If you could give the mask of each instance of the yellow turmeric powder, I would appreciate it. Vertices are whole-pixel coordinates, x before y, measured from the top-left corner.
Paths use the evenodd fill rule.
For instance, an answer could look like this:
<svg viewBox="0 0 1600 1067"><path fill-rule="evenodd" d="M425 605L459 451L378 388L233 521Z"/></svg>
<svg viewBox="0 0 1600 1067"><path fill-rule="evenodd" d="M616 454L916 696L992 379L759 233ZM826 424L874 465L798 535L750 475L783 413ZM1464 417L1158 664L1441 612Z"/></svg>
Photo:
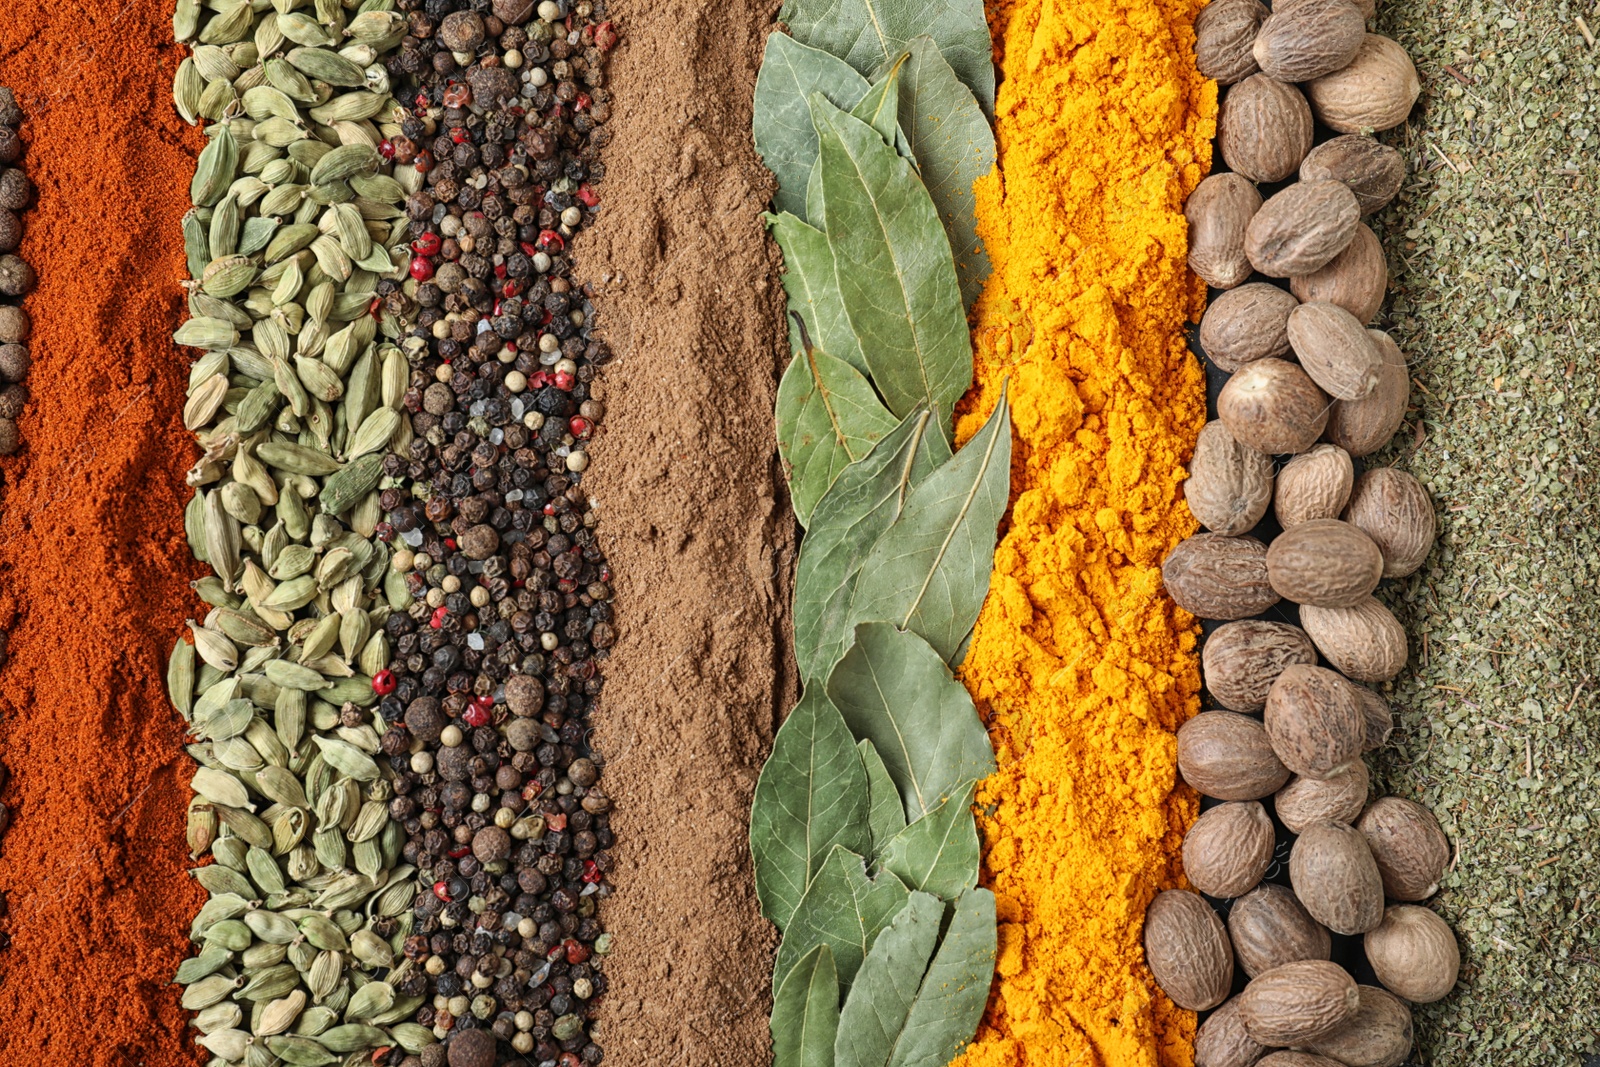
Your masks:
<svg viewBox="0 0 1600 1067"><path fill-rule="evenodd" d="M978 182L978 222L994 270L976 310L977 382L964 402L957 437L976 433L1008 377L1016 431L1009 524L996 554L992 585L961 675L985 714L1001 766L978 793L987 884L997 893L1001 926L997 982L979 1035L954 1067L1162 1067L1191 1064L1194 1017L1160 995L1142 961L1143 912L1156 890L1180 883L1179 844L1198 807L1196 796L1177 781L1175 728L1198 709L1197 627L1162 591L1158 567L1167 550L1196 528L1179 489L1205 410L1203 375L1182 334L1204 306L1204 289L1187 271L1184 200L1209 169L1216 89L1194 70L1192 22L1202 0L991 0L990 19L1001 49L997 171Z"/></svg>

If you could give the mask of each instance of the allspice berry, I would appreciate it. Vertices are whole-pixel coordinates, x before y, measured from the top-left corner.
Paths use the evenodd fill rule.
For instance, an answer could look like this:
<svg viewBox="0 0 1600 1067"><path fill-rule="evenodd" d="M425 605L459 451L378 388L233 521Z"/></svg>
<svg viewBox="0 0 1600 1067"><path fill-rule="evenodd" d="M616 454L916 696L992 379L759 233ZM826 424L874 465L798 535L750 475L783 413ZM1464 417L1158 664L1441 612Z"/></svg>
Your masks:
<svg viewBox="0 0 1600 1067"><path fill-rule="evenodd" d="M407 728L416 739L428 744L437 743L447 720L440 707L438 700L432 697L423 696L411 701L406 710L404 720Z"/></svg>
<svg viewBox="0 0 1600 1067"><path fill-rule="evenodd" d="M520 26L532 18L535 5L533 0L493 0L492 9L494 16L508 26Z"/></svg>
<svg viewBox="0 0 1600 1067"><path fill-rule="evenodd" d="M31 198L31 185L21 169L11 168L0 172L0 208L12 211L21 211L27 207Z"/></svg>
<svg viewBox="0 0 1600 1067"><path fill-rule="evenodd" d="M532 717L538 715L542 709L545 697L544 684L535 676L520 673L508 679L504 686L504 700L513 714L520 717Z"/></svg>
<svg viewBox="0 0 1600 1067"><path fill-rule="evenodd" d="M20 243L22 234L22 227L20 219L11 210L0 208L0 252L9 252L15 250Z"/></svg>
<svg viewBox="0 0 1600 1067"><path fill-rule="evenodd" d="M506 740L516 752L532 752L541 744L542 740L539 724L535 720L526 718L519 718L511 721L505 728Z"/></svg>
<svg viewBox="0 0 1600 1067"><path fill-rule="evenodd" d="M511 838L507 831L496 825L491 824L480 829L474 834L471 846L475 857L481 862L486 864L506 859L511 853Z"/></svg>
<svg viewBox="0 0 1600 1067"><path fill-rule="evenodd" d="M0 87L0 125L15 127L22 122L23 117L22 112L16 101L12 90L6 87Z"/></svg>
<svg viewBox="0 0 1600 1067"><path fill-rule="evenodd" d="M474 52L484 40L485 29L482 17L471 11L459 11L446 16L440 24L437 35L440 42L453 52Z"/></svg>
<svg viewBox="0 0 1600 1067"><path fill-rule="evenodd" d="M480 524L467 530L460 540L461 551L469 560L483 560L493 555L499 546L499 534L491 524Z"/></svg>
<svg viewBox="0 0 1600 1067"><path fill-rule="evenodd" d="M17 343L0 343L0 378L8 382L19 382L25 379L31 367L31 358L27 346Z"/></svg>
<svg viewBox="0 0 1600 1067"><path fill-rule="evenodd" d="M474 1029L456 1032L448 1043L448 1067L495 1067L496 1041L492 1034L482 1029Z"/></svg>
<svg viewBox="0 0 1600 1067"><path fill-rule="evenodd" d="M11 384L0 391L0 417L15 419L20 416L29 398L29 393L25 385L18 384Z"/></svg>
<svg viewBox="0 0 1600 1067"><path fill-rule="evenodd" d="M0 295L14 297L23 296L32 290L36 282L36 275L31 267L19 257L13 254L0 255Z"/></svg>
<svg viewBox="0 0 1600 1067"><path fill-rule="evenodd" d="M31 321L26 311L19 307L7 305L0 305L0 344L8 345L21 343L27 340L31 331Z"/></svg>
<svg viewBox="0 0 1600 1067"><path fill-rule="evenodd" d="M0 456L8 456L14 454L20 446L21 441L19 432L16 422L9 418L0 418Z"/></svg>
<svg viewBox="0 0 1600 1067"><path fill-rule="evenodd" d="M22 151L22 142L15 129L4 125L0 125L0 163L8 164L16 162Z"/></svg>

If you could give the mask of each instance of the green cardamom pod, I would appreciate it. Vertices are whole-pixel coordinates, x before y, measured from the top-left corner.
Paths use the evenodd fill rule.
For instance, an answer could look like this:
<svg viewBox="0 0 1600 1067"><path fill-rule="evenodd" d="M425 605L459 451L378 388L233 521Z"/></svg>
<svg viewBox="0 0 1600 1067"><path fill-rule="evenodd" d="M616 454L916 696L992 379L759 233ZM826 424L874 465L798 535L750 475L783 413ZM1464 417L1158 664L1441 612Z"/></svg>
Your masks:
<svg viewBox="0 0 1600 1067"><path fill-rule="evenodd" d="M319 1042L332 1053L349 1053L388 1044L388 1036L384 1031L372 1026L359 1023L348 1023L328 1030L318 1038ZM370 983L354 995L346 1012L346 1018L357 1019L367 1018L376 1013L369 1011L357 1011L358 1006L364 1009L366 1004L360 1001L363 992L374 985L384 985L384 983ZM390 986L390 999L392 1003L393 991ZM372 999L377 999L380 995L374 994Z"/></svg>
<svg viewBox="0 0 1600 1067"><path fill-rule="evenodd" d="M299 984L300 975L292 965L286 963L263 969L252 977L239 991L238 999L252 1001L270 1001L286 995ZM250 914L270 914L288 925L291 930L295 927L293 923L273 913L254 912Z"/></svg>
<svg viewBox="0 0 1600 1067"><path fill-rule="evenodd" d="M202 979L187 987L181 998L181 1004L186 1010L197 1012L228 999L233 993L243 987L245 980L241 977L229 977L221 975L213 975Z"/></svg>
<svg viewBox="0 0 1600 1067"><path fill-rule="evenodd" d="M197 205L208 207L219 201L235 178L238 161L238 144L225 123L202 151L198 163L196 173L191 184L191 202ZM248 10L249 4L240 5Z"/></svg>
<svg viewBox="0 0 1600 1067"><path fill-rule="evenodd" d="M235 669L238 664L238 654L236 646L225 634L208 629L191 619L186 622L194 635L196 652L202 660L221 671L227 672Z"/></svg>
<svg viewBox="0 0 1600 1067"><path fill-rule="evenodd" d="M195 679L195 666L196 654L194 646L180 637L175 643L168 662L166 678L169 697L174 707L187 722L192 714Z"/></svg>
<svg viewBox="0 0 1600 1067"><path fill-rule="evenodd" d="M198 954L183 961L176 972L174 982L180 985L190 985L217 972L230 963L233 958L233 953L218 947L207 947Z"/></svg>
<svg viewBox="0 0 1600 1067"><path fill-rule="evenodd" d="M337 515L346 511L376 486L382 475L383 456L370 454L358 457L325 481L318 500L325 513Z"/></svg>
<svg viewBox="0 0 1600 1067"><path fill-rule="evenodd" d="M173 93L174 104L181 118L188 124L193 125L198 121L201 99L206 87L205 79L198 70L192 58L186 58L179 66L174 76Z"/></svg>
<svg viewBox="0 0 1600 1067"><path fill-rule="evenodd" d="M188 320L174 333L173 338L178 345L205 349L228 349L239 342L239 332L230 322L206 317L196 317Z"/></svg>

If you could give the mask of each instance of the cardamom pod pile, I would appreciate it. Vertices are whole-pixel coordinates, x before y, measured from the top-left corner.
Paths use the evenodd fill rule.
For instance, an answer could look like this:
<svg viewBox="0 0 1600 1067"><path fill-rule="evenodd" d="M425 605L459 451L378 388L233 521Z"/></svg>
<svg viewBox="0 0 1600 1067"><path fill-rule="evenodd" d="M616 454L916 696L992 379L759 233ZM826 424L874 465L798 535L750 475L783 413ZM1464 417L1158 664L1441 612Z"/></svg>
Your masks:
<svg viewBox="0 0 1600 1067"><path fill-rule="evenodd" d="M174 104L187 122L209 121L184 225L191 315L174 340L197 350L183 417L201 447L185 522L192 552L214 572L194 587L211 609L172 650L168 686L196 741L189 839L209 899L190 931L199 951L177 975L212 1064L392 1064L431 1067L460 1064L600 1062L587 1017L605 982L590 960L606 948L596 917L612 840L585 721L601 689L595 666L611 643L609 585L580 482L586 441L604 411L587 390L608 350L588 335L593 309L570 282L566 243L593 215L604 109L600 55L616 39L597 4L304 0L178 2L173 29L192 50L174 76Z"/></svg>
<svg viewBox="0 0 1600 1067"><path fill-rule="evenodd" d="M23 117L10 89L0 86L0 455L12 455L21 444L16 420L28 400L28 390L23 383L32 364L27 343L32 323L19 302L37 283L33 269L15 252L22 238L21 212L29 206L33 190L23 170L17 165L23 149L18 130ZM5 657L4 637L0 634L0 665ZM0 835L8 818L0 806Z"/></svg>

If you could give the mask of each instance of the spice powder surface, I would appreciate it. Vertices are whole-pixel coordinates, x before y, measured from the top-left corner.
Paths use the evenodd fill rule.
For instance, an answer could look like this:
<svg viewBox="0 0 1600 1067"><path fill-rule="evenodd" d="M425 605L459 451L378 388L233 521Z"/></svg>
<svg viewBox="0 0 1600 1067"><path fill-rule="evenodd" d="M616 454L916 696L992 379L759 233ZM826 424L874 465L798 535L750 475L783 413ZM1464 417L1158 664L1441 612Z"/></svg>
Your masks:
<svg viewBox="0 0 1600 1067"><path fill-rule="evenodd" d="M88 1067L177 1067L202 1061L171 978L189 949L185 931L204 894L189 877L185 825L189 772L181 721L164 694L165 659L194 603L182 522L192 445L179 420L188 366L169 341L182 302L180 222L201 137L181 127L168 97L176 58L168 3L154 0L84 0L70 5L14 5L0 21L0 75L15 91L24 113L25 166L38 188L21 251L41 280L24 305L33 318L31 400L20 420L23 451L2 464L6 486L0 505L0 626L10 632L9 661L0 672L0 749L13 777L3 800L15 810L0 862L11 946L0 955L0 1065L73 1062Z"/></svg>
<svg viewBox="0 0 1600 1067"><path fill-rule="evenodd" d="M957 436L974 434L1009 380L1016 431L1010 516L996 555L991 587L962 674L986 718L1001 768L980 787L978 803L985 850L984 882L996 892L1001 926L997 980L976 1042L955 1062L963 1067L1152 1067L1192 1063L1193 1014L1179 1010L1158 991L1142 960L1142 914L1157 890L1180 883L1180 838L1197 811L1197 797L1177 780L1175 729L1198 709L1197 626L1163 593L1158 565L1168 550L1196 527L1181 497L1183 471L1206 413L1202 371L1186 347L1184 327L1204 309L1204 288L1187 272L1184 200L1209 169L1216 89L1194 70L1192 24L1199 0L1002 0L988 8L1003 74L997 104L998 165L977 187L979 228L995 270L976 309L977 382L965 401Z"/></svg>

